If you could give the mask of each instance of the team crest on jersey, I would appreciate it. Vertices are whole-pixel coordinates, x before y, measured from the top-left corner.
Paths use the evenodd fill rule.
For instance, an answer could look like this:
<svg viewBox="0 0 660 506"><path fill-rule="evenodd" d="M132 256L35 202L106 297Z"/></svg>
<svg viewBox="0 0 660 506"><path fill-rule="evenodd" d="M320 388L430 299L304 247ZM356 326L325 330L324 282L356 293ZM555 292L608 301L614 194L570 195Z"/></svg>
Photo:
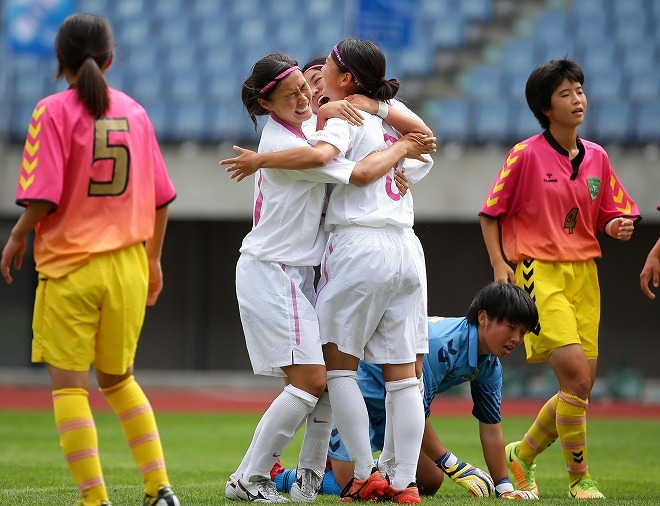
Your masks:
<svg viewBox="0 0 660 506"><path fill-rule="evenodd" d="M595 200L600 190L601 185L601 181L599 178L593 177L589 177L591 178L587 178L587 184L592 200Z"/></svg>

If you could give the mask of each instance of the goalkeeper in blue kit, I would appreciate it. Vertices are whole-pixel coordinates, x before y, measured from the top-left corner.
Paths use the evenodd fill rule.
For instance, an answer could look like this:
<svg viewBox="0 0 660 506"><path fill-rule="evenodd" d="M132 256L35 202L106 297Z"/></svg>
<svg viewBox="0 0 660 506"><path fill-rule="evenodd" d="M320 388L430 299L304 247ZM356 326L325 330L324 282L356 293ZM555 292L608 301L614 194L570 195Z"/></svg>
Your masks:
<svg viewBox="0 0 660 506"><path fill-rule="evenodd" d="M429 353L423 356L422 374L423 398L427 418L416 477L420 494L433 495L439 490L445 475L474 495L479 497L494 496L509 499L538 499L532 492L515 490L508 478L500 413L502 378L501 360L522 343L524 335L538 325L538 313L534 302L525 291L516 285L494 282L483 288L476 296L468 309L466 317L458 318L428 317ZM429 422L430 407L435 396L465 382L469 382L474 405L472 413L479 421L479 432L488 473L462 461L445 447ZM392 435L385 432L388 398L380 366L361 361L358 371L358 380L370 417L372 450L381 452L376 463L384 475L392 476L396 471ZM353 475L352 464L335 427L332 433L328 454L329 465L318 493L339 494ZM272 474L279 491L287 493L296 477L295 470L275 469Z"/></svg>

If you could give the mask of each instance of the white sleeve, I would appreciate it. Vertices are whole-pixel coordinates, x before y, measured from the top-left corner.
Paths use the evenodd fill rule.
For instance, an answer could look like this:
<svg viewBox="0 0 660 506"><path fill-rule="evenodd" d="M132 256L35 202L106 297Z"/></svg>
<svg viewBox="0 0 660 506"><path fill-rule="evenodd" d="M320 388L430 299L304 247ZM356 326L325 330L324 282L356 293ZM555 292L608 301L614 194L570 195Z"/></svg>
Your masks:
<svg viewBox="0 0 660 506"><path fill-rule="evenodd" d="M308 137L309 144L313 146L317 143L321 141L328 143L339 149L341 155L344 156L349 148L354 137L351 127L347 121L337 118L329 118L322 130L318 130Z"/></svg>

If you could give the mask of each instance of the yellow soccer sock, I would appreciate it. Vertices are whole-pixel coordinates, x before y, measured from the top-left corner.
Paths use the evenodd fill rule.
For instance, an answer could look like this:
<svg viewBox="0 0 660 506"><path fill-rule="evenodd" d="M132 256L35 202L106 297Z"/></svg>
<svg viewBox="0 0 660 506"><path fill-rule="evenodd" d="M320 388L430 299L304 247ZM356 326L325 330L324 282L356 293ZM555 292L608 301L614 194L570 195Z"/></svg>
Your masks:
<svg viewBox="0 0 660 506"><path fill-rule="evenodd" d="M142 475L145 486L146 493L154 497L158 495L158 491L163 487L170 486L166 471L162 447L154 415L150 403L139 385L135 382L134 377L130 376L113 387L100 390L120 420L128 444Z"/></svg>
<svg viewBox="0 0 660 506"><path fill-rule="evenodd" d="M89 403L87 390L80 388L65 388L52 391L55 420L59 434L60 445L75 483L85 506L97 506L104 502L109 502L98 453L98 439L95 425Z"/></svg>
<svg viewBox="0 0 660 506"><path fill-rule="evenodd" d="M539 412L534 422L525 435L523 440L516 446L516 455L522 460L529 465L534 461L537 455L541 453L551 444L556 440L558 436L556 424L556 412L560 394L556 394L549 399Z"/></svg>
<svg viewBox="0 0 660 506"><path fill-rule="evenodd" d="M559 396L559 402L557 406L557 429L567 467L570 483L573 484L588 474L586 439L586 412L588 401L560 391Z"/></svg>

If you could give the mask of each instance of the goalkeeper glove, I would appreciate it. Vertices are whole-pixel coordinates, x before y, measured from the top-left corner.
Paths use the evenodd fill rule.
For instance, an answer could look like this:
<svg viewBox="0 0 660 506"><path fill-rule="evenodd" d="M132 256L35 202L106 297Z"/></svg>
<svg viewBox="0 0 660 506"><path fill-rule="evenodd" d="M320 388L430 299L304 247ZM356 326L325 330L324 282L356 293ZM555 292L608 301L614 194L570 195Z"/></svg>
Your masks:
<svg viewBox="0 0 660 506"><path fill-rule="evenodd" d="M497 497L502 499L525 500L537 500L538 496L530 491L518 490L514 490L513 486L510 482L508 478L504 478L499 480L495 486L495 492Z"/></svg>
<svg viewBox="0 0 660 506"><path fill-rule="evenodd" d="M479 497L487 497L495 492L495 486L490 476L483 471L465 462L460 461L450 452L448 452L435 462L441 470L450 477L453 481L467 490L473 495Z"/></svg>

